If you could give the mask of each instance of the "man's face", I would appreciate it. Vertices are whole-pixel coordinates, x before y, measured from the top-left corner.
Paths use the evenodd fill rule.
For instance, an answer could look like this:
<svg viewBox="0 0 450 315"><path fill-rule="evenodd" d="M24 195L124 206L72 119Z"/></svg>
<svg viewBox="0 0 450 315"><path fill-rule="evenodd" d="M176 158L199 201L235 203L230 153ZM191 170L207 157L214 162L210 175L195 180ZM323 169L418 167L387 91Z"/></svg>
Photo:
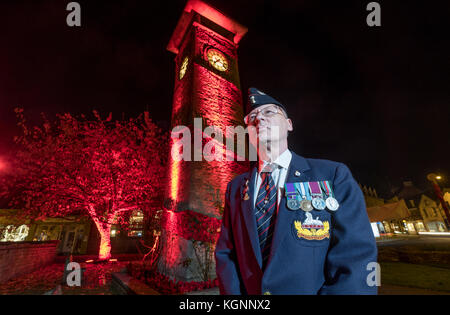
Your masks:
<svg viewBox="0 0 450 315"><path fill-rule="evenodd" d="M246 116L246 122L248 126L250 139L253 145L257 144L256 140L261 143L276 142L287 140L288 132L293 130L292 121L288 118L280 107L274 104L266 104L255 109Z"/></svg>

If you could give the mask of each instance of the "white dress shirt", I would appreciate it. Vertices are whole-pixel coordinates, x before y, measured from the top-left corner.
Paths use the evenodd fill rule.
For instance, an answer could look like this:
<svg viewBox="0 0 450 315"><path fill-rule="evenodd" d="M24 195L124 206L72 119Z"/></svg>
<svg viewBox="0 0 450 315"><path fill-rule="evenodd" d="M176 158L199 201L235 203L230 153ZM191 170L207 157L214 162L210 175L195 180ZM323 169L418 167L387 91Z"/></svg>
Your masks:
<svg viewBox="0 0 450 315"><path fill-rule="evenodd" d="M269 164L276 164L278 167L270 173L272 177L276 186L278 187L277 192L277 198L278 206L284 193L284 186L288 169L292 158L292 154L287 148L277 159ZM253 205L255 205L261 183L261 175L260 177L261 172L264 168L269 163L265 161L259 161L258 172L258 176L256 176L256 182L253 184L255 185Z"/></svg>

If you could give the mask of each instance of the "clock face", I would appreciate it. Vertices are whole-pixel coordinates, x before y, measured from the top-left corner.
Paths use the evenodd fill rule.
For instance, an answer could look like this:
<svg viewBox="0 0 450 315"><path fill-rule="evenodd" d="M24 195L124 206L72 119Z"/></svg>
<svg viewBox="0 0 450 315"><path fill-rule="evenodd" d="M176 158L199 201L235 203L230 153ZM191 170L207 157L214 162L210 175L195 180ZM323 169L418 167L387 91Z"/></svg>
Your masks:
<svg viewBox="0 0 450 315"><path fill-rule="evenodd" d="M226 71L228 68L228 63L227 59L224 55L224 54L219 51L215 49L209 49L207 53L207 57L211 65L216 69L220 71Z"/></svg>
<svg viewBox="0 0 450 315"><path fill-rule="evenodd" d="M179 79L181 80L184 76L187 70L189 61L189 58L186 56L183 61L180 67L179 74Z"/></svg>

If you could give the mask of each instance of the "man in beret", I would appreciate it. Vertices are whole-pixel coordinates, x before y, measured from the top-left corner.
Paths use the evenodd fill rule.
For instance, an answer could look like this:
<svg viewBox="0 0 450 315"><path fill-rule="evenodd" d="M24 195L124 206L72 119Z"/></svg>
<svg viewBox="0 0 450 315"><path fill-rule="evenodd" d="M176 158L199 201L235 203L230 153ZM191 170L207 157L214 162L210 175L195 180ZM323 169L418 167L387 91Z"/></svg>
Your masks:
<svg viewBox="0 0 450 315"><path fill-rule="evenodd" d="M301 157L288 149L288 132L293 130L293 123L288 117L287 110L279 101L255 88L250 88L245 122L248 126L250 141L257 148L258 162L251 170L234 178L227 186L221 232L215 249L216 269L221 294L244 294L248 295L271 294L377 294L377 289L377 260L377 248L368 217L362 192L347 167L342 163Z"/></svg>

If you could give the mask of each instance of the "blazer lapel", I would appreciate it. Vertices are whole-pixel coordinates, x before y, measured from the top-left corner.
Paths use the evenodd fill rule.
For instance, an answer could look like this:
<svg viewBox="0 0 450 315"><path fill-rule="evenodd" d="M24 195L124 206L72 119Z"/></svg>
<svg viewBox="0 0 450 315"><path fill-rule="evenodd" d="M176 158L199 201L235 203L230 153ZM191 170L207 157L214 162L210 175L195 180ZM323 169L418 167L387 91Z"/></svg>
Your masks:
<svg viewBox="0 0 450 315"><path fill-rule="evenodd" d="M252 245L253 251L260 267L262 266L262 258L257 231L254 206L253 202L254 198L255 190L254 184L256 181L257 171L257 167L254 167L250 173L250 178L245 178L243 183L241 185L241 204L242 214L248 234L248 236ZM248 200L244 200L244 195L245 181L248 180L248 193L249 197Z"/></svg>
<svg viewBox="0 0 450 315"><path fill-rule="evenodd" d="M281 199L276 220L274 234L272 242L271 252L269 257L268 266L269 266L272 259L276 254L278 248L282 242L284 238L289 232L290 228L289 228L294 216L294 211L287 208L286 203L286 197L281 195ZM287 174L285 182L287 183L298 182L302 182L309 181L309 177L307 173L309 169L309 165L304 158L299 156L292 152L292 157ZM300 176L296 175L296 172L300 172ZM304 211L300 209L296 211Z"/></svg>

